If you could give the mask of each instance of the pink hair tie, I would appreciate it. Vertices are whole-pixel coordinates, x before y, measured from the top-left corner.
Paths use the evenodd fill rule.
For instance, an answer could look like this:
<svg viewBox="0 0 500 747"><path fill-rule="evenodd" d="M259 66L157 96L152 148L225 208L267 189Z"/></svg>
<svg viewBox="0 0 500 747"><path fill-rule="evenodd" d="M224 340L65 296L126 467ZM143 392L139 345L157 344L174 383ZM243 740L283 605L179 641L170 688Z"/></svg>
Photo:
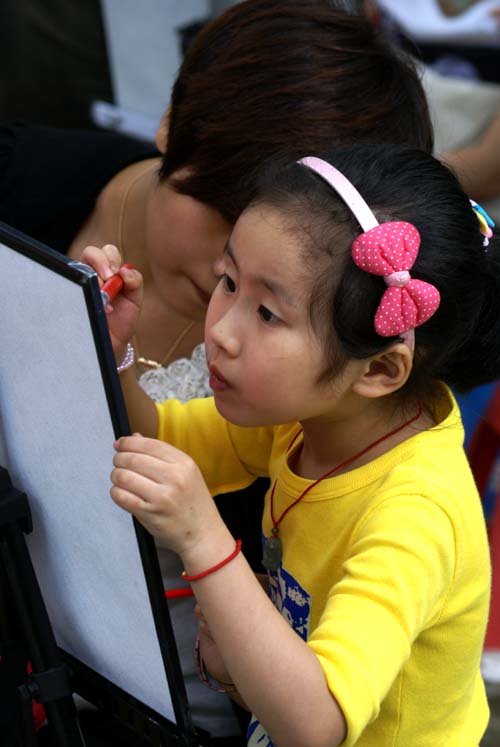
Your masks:
<svg viewBox="0 0 500 747"><path fill-rule="evenodd" d="M315 157L307 157L298 161L322 177L342 198L357 219L364 232L353 241L352 248L352 259L359 268L371 274L382 276L387 286L376 312L374 322L375 330L380 336L388 337L402 334L412 347L412 339L404 334L427 321L435 312L440 305L440 294L435 286L427 282L411 278L410 271L416 261L420 245L420 234L414 225L404 221L395 221L379 224L370 208L352 184L335 167L323 160Z"/></svg>

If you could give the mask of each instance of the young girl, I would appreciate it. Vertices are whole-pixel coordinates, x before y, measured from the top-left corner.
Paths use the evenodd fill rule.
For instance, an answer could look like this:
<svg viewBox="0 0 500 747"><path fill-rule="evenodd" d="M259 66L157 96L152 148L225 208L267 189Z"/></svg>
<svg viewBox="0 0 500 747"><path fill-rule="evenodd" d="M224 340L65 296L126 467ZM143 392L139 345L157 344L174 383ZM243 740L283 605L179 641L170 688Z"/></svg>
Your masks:
<svg viewBox="0 0 500 747"><path fill-rule="evenodd" d="M54 129L17 123L0 123L0 219L78 261L86 245L117 244L125 260L134 264L144 276L145 290L141 316L135 328L136 372L146 392L157 401L173 396L183 399L210 394L202 342L207 303L216 283L212 265L222 252L235 220L249 201L254 185L245 182L246 191L236 185L272 154L285 149L293 161L306 151L319 152L333 144L356 141L399 142L431 151L432 131L425 95L412 61L391 48L368 20L345 13L329 0L249 0L234 4L211 21L190 44L173 87L168 111L157 132L158 150L113 133ZM190 597L171 602L172 621L179 646L181 665L195 724L214 737L226 738L239 732L229 700L210 691L199 682L191 654L196 628ZM217 500L221 511L237 536L244 536L245 555L258 569L260 550L259 524L264 488L257 480L236 503L228 493ZM158 552L165 586L175 588L181 563L167 548ZM0 663L0 702L6 689L13 701L17 696L17 684L12 677L4 689ZM0 626L7 615L0 588ZM364 90L362 109L357 105L356 92ZM17 629L9 614L8 621L14 639Z"/></svg>
<svg viewBox="0 0 500 747"><path fill-rule="evenodd" d="M490 575L487 539L480 501L464 454L461 418L449 387L467 389L500 375L500 268L495 241L488 245L479 228L487 227L446 167L424 153L392 146L363 146L329 151L324 159L306 158L297 163L273 162L262 172L254 200L237 221L218 266L219 282L209 305L205 335L214 398L181 403L171 400L156 406L143 399L130 369L121 373L133 428L141 432L117 441L111 493L116 504L133 514L156 538L179 554L198 601L214 645L202 648L206 668L254 712L248 735L249 745L396 747L478 747L489 716L479 665L488 608ZM255 577L215 508L211 494L247 485L258 474L272 477L263 515L263 556L269 578L269 596ZM141 278L137 272L123 270L126 290L107 317L115 351L120 360L132 335L141 299ZM121 259L113 246L87 249L84 257L102 274Z"/></svg>

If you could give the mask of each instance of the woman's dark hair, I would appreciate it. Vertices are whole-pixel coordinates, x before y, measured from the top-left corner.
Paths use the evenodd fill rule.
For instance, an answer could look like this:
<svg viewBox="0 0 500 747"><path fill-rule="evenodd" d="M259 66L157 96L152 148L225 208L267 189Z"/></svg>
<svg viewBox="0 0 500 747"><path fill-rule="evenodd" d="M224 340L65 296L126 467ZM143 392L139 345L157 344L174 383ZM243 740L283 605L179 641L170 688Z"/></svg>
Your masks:
<svg viewBox="0 0 500 747"><path fill-rule="evenodd" d="M409 221L419 230L421 241L419 253L410 276L432 283L440 291L441 303L435 314L415 331L415 352L412 373L401 394L425 398L439 380L462 392L500 377L500 252L496 237L484 248L478 221L467 196L450 170L427 153L394 145L366 144L332 149L321 156L341 171L358 190L380 222L392 220ZM315 278L310 307L311 322L318 335L326 336L327 362L325 377L336 375L349 358L361 359L377 353L402 338L378 336L374 328L374 316L386 286L383 279L359 269L351 258L351 243L362 231L352 213L334 189L312 170L297 163L285 163L283 157L275 157L259 172L254 203L280 209L290 227L303 241L305 262L309 263Z"/></svg>
<svg viewBox="0 0 500 747"><path fill-rule="evenodd" d="M251 197L252 185L246 180L246 191L239 187L240 180L277 151L285 151L292 161L305 151L315 155L336 144L356 142L398 142L431 151L433 144L432 130L426 99L417 73L410 59L390 47L367 20L335 8L336 3L323 0L249 0L236 4L205 27L189 46L172 92L167 145L159 176L164 180L182 168L187 171L171 180L174 187L180 192L214 207L230 222L234 222Z"/></svg>

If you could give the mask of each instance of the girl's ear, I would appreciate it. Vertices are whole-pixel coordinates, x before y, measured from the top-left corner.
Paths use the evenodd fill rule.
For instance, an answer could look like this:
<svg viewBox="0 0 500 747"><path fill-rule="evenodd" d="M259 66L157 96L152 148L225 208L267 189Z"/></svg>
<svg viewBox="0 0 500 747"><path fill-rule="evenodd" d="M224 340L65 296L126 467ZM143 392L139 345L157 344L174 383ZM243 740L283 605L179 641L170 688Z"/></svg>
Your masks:
<svg viewBox="0 0 500 747"><path fill-rule="evenodd" d="M161 153L165 153L167 145L168 137L169 126L170 112L169 108L163 115L160 121L160 123L157 129L155 139L156 145L158 149Z"/></svg>
<svg viewBox="0 0 500 747"><path fill-rule="evenodd" d="M393 393L402 387L407 381L411 371L413 359L413 354L406 343L396 343L388 349L370 359L353 385L353 391L362 396L369 398L374 398Z"/></svg>

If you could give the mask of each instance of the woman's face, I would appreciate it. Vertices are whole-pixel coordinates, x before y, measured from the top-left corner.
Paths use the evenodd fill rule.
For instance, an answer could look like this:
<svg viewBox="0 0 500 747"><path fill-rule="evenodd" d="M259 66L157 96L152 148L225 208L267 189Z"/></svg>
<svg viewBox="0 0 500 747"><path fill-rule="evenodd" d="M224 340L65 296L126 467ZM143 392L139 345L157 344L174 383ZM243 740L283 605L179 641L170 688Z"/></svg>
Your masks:
<svg viewBox="0 0 500 747"><path fill-rule="evenodd" d="M146 248L148 263L151 274L149 279L170 308L183 316L200 321L204 319L210 297L217 283L213 265L222 254L232 227L215 209L188 196L176 192L168 181L157 185L147 203L145 221L146 229Z"/></svg>

